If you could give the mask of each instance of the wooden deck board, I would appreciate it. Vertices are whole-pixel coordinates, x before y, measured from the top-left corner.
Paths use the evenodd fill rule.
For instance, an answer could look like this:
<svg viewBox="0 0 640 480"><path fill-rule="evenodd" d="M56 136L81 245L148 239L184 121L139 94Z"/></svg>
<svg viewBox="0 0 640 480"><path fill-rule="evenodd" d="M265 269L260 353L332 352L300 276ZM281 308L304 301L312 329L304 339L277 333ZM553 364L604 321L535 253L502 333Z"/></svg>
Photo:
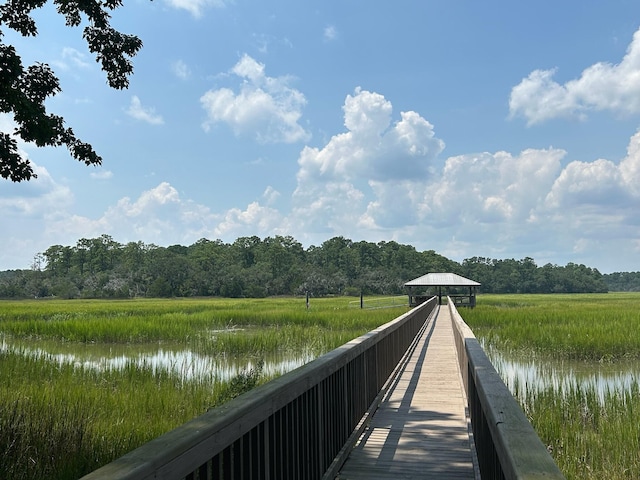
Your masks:
<svg viewBox="0 0 640 480"><path fill-rule="evenodd" d="M474 465L466 415L466 402L456 357L450 314L446 307L441 307L435 319L431 320L402 372L388 392L336 478L340 480L427 479L478 479Z"/></svg>

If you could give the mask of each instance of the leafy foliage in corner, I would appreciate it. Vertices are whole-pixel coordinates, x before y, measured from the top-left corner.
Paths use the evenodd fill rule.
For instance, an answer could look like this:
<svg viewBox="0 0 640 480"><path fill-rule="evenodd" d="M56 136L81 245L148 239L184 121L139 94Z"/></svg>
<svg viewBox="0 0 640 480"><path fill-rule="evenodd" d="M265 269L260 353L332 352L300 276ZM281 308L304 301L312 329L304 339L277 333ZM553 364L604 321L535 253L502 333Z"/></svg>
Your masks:
<svg viewBox="0 0 640 480"><path fill-rule="evenodd" d="M73 157L87 165L100 165L102 160L89 144L78 139L71 128L65 126L63 118L47 112L44 102L49 97L54 96L61 91L59 80L47 64L37 63L25 68L14 46L2 42L4 29L9 28L26 37L38 35L37 26L30 13L46 4L46 0L7 0L0 8L0 113L12 114L17 126L13 133L27 142L32 142L39 146L66 146ZM117 89L128 88L128 76L134 71L131 59L143 45L137 36L123 34L110 26L110 12L123 4L120 0L90 0L81 2L62 0L54 0L58 13L64 16L68 27L78 27L85 16L89 24L84 28L83 36L107 77L108 86ZM18 182L36 177L30 161L20 155L15 138L6 132L0 132L0 177Z"/></svg>

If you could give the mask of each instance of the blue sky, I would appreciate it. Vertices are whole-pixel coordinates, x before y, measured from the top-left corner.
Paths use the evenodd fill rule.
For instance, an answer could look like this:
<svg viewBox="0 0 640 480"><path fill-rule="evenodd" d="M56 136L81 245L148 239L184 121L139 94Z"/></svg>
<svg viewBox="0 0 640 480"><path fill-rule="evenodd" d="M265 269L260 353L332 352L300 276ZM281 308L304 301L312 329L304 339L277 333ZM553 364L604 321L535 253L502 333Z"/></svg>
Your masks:
<svg viewBox="0 0 640 480"><path fill-rule="evenodd" d="M73 160L64 148L39 149L23 142L20 147L36 166L39 179L17 185L0 179L0 270L30 267L34 255L55 244L74 245L78 239L108 234L121 243L138 240L162 246L193 243L202 237L230 242L241 236L291 235L307 247L339 235L358 241L395 241L439 253L457 261L476 256L499 258L533 257L538 264L584 263L605 273L640 269L640 3L629 1L508 2L434 1L360 1L132 0L114 14L112 26L144 40L128 90L112 91L83 41L81 29L67 29L50 4L36 14L40 35L27 40L5 31L5 41L14 43L25 62L46 61L60 78L63 92L48 102L49 111L63 116L79 138L92 144L104 160L102 167L87 167ZM12 131L12 118L0 116L0 130Z"/></svg>

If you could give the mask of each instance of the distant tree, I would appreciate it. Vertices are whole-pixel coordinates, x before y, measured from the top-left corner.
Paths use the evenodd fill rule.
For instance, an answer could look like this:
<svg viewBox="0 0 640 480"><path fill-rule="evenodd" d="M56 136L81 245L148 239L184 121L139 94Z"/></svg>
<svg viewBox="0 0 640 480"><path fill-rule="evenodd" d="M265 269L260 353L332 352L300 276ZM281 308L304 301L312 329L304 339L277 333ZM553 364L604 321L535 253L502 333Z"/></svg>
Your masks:
<svg viewBox="0 0 640 480"><path fill-rule="evenodd" d="M171 297L173 292L172 291L172 287L166 279L161 277L157 277L151 284L148 289L147 294L151 297Z"/></svg>
<svg viewBox="0 0 640 480"><path fill-rule="evenodd" d="M113 268L120 253L122 246L108 235L104 234L97 238L90 239L88 244L89 248L88 252L89 264L91 272L101 272L109 270Z"/></svg>
<svg viewBox="0 0 640 480"><path fill-rule="evenodd" d="M53 245L46 250L43 254L46 260L46 269L52 276L66 275L70 269L71 265L71 260L73 252L71 246Z"/></svg>
<svg viewBox="0 0 640 480"><path fill-rule="evenodd" d="M272 279L268 284L269 290L277 294L291 294L295 288L295 283L298 283L301 275L301 266L304 260L304 250L302 245L290 236L276 236L265 238L263 243L265 247L264 252L264 256L261 263L269 266Z"/></svg>
<svg viewBox="0 0 640 480"><path fill-rule="evenodd" d="M252 236L250 237L239 237L232 245L232 251L240 265L244 268L248 268L254 265L259 254L259 251L262 246L262 240L256 236Z"/></svg>
<svg viewBox="0 0 640 480"><path fill-rule="evenodd" d="M195 294L199 296L205 296L218 295L221 287L220 278L220 273L226 266L230 262L228 258L229 246L220 240L213 241L203 238L190 246L188 252L192 267L193 282L195 287Z"/></svg>
<svg viewBox="0 0 640 480"><path fill-rule="evenodd" d="M190 272L188 260L186 256L179 253L175 253L174 249L158 247L150 252L149 269L150 276L154 279L150 287L150 291L149 296L185 296L189 293L185 291L185 285L189 277Z"/></svg>
<svg viewBox="0 0 640 480"><path fill-rule="evenodd" d="M331 273L339 271L346 276L348 280L353 280L356 276L357 271L356 269L358 260L357 257L358 253L353 247L353 241L340 236L324 241L321 246L322 255L316 258L322 262L320 266Z"/></svg>
<svg viewBox="0 0 640 480"><path fill-rule="evenodd" d="M50 291L52 295L62 298L68 299L77 297L79 295L79 291L76 285L72 281L65 277L58 278L52 278L51 283Z"/></svg>
<svg viewBox="0 0 640 480"><path fill-rule="evenodd" d="M34 142L38 147L66 145L72 157L88 165L99 165L103 161L91 145L78 139L71 128L66 127L62 117L48 113L45 106L45 100L61 91L59 80L46 63L36 63L25 68L14 46L2 43L3 29L9 28L26 37L38 35L37 25L30 14L45 4L47 0L7 0L0 8L0 113L12 114L17 126L13 133L27 142ZM136 55L143 44L138 37L117 32L110 24L110 12L122 5L122 0L85 0L81 1L53 0L58 12L65 17L67 27L78 27L85 17L88 22L83 31L89 50L96 55L96 60L106 74L109 86L116 89L127 88L133 68L130 58ZM15 138L5 132L0 132L0 176L18 183L36 177L29 159L20 156Z"/></svg>
<svg viewBox="0 0 640 480"><path fill-rule="evenodd" d="M603 279L606 283L611 291L640 291L640 272L617 272L603 275Z"/></svg>

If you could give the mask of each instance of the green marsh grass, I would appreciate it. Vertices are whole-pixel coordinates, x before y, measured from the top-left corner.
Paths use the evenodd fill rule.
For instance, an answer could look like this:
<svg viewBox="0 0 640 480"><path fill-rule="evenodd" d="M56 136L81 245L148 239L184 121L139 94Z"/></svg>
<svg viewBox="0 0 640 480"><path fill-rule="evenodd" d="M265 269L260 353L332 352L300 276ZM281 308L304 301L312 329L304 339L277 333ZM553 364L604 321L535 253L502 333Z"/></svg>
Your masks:
<svg viewBox="0 0 640 480"><path fill-rule="evenodd" d="M75 479L259 384L269 379L262 372L262 358L273 352L318 356L404 313L407 309L364 310L349 308L349 298L312 299L308 311L302 298L288 298L227 300L221 299L126 300L122 301L61 300L0 301L0 339L43 340L65 343L85 343L109 345L163 343L177 344L207 355L251 358L256 366L226 381L213 377L206 381L188 381L151 367L127 365L121 370L98 371L53 361L47 357L33 357L8 349L0 349L0 478L23 479Z"/></svg>
<svg viewBox="0 0 640 480"><path fill-rule="evenodd" d="M461 313L478 338L486 345L505 354L534 358L537 364L579 360L585 367L617 363L635 365L634 372L640 372L640 294L611 293L590 295L482 295L478 297L478 306L473 310L462 309ZM603 390L592 384L559 384L553 387L541 388L537 385L509 385L542 440L546 445L560 468L568 479L640 479L640 388L634 379L629 386Z"/></svg>
<svg viewBox="0 0 640 480"><path fill-rule="evenodd" d="M590 480L611 479L640 479L640 393L638 382L634 383L626 392L606 391L602 400L600 393L592 386L575 385L560 391L547 389L542 391L532 390L527 393L527 401L523 406L533 426L548 447L556 462L568 479L586 479Z"/></svg>
<svg viewBox="0 0 640 480"><path fill-rule="evenodd" d="M477 336L489 344L498 344L503 349L519 351L529 350L534 353L553 357L585 360L612 361L621 358L640 358L640 294L612 293L608 294L538 295L480 295L478 302L478 307L464 312L464 318Z"/></svg>
<svg viewBox="0 0 640 480"><path fill-rule="evenodd" d="M343 298L313 299L309 311L305 307L304 299L280 298L276 299L196 299L97 301L92 300L68 301L47 300L43 301L3 301L0 313L0 332L20 337L52 338L64 341L114 343L142 343L157 341L195 341L207 336L209 331L229 329L233 327L313 326L331 330L345 330L365 332L382 319L393 318L393 313L373 312L364 313L357 309L348 309L348 300Z"/></svg>

